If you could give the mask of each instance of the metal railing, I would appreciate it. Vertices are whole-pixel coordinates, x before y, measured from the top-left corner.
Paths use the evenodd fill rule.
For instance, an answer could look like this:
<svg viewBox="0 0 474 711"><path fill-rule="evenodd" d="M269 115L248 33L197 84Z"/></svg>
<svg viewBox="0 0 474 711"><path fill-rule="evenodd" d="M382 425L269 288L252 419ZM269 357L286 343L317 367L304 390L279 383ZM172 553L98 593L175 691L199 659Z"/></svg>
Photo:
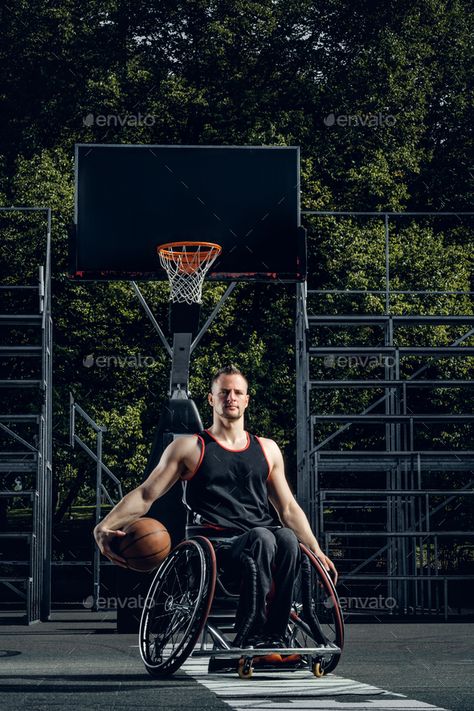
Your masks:
<svg viewBox="0 0 474 711"><path fill-rule="evenodd" d="M26 602L26 618L28 623L49 619L51 608L51 549L52 527L52 325L51 302L51 209L44 207L0 207L0 214L38 214L46 219L46 234L43 264L38 265L38 286L22 284L1 284L0 290L5 293L25 294L32 291L38 292L38 309L41 331L41 346L21 347L5 346L1 353L8 358L15 358L24 354L41 358L41 380L30 379L16 380L11 379L1 380L1 387L14 389L28 387L41 389L42 395L40 410L37 415L27 415L4 413L0 415L0 426L2 432L24 447L28 451L21 456L16 452L3 452L2 471L8 472L17 470L32 471L31 466L36 464L34 491L26 492L32 503L32 529L30 533L17 532L17 536L27 535L30 543L29 572L26 582L26 592L21 591L16 584L21 581L19 576L4 576L0 580ZM33 445L6 424L31 422L38 425L36 441ZM9 325L11 318L19 325L37 326L36 315L11 314L1 313L1 325ZM2 491L3 496L9 497L14 492ZM4 536L15 537L15 532L7 532ZM23 468L21 460L26 462Z"/></svg>
<svg viewBox="0 0 474 711"><path fill-rule="evenodd" d="M76 443L96 464L95 488L95 526L101 519L102 515L101 510L103 497L113 506L123 497L121 482L113 473L102 460L103 448L103 435L108 429L97 423L87 413L74 399L71 392L69 405L70 419L70 445L73 449ZM94 545L92 566L93 564L93 610L98 611L98 599L100 595L100 577L101 555L98 547ZM90 448L76 432L76 414L83 419L88 426L95 432L96 439L95 452ZM116 485L118 492L118 498L114 500L104 485L103 474L107 477Z"/></svg>
<svg viewBox="0 0 474 711"><path fill-rule="evenodd" d="M419 564L420 535L432 535L437 556L439 535L445 540L458 534L466 537L466 544L474 550L471 531L429 531L430 521L440 506L432 503L440 491L425 480L428 472L469 473L474 470L474 452L464 448L430 450L417 440L417 433L431 425L470 426L474 419L472 412L414 412L411 397L419 388L462 388L471 388L470 378L419 377L444 358L465 358L474 355L474 348L468 344L474 333L474 313L457 314L393 313L394 297L423 298L429 295L450 295L472 300L473 290L391 289L390 225L394 218L428 216L472 217L474 213L398 213L303 211L303 215L381 218L384 225L384 289L309 289L304 285L297 285L296 341L297 363L297 427L298 497L309 517L313 528L335 555L343 555L341 577L347 586L370 578L358 573L383 557L387 565L384 571L373 575L373 579L387 584L389 591L396 594L398 611L420 610L423 605L431 606L433 589L428 586L423 595L412 580L427 580ZM384 358L382 378L373 373L359 380L353 375L332 377L332 370L316 377L312 373L314 358L333 359L326 367L340 366L336 358L366 358L381 354ZM460 326L464 331L448 345L406 343L407 328L424 325ZM315 393L339 391L338 400L342 405L337 412L315 411ZM383 296L383 313L359 313L358 296ZM350 498L342 531L333 531L331 521L336 511L335 497L340 501ZM361 425L367 428L366 447L356 449L345 441L355 426L360 440ZM463 495L461 510L468 512L473 480L469 476L461 491L451 491L448 496ZM308 312L308 299L326 299L331 297L331 313L320 307L318 313ZM354 329L359 326L368 327L373 335L368 346L354 339ZM334 333L334 328L343 329L344 345L324 342L324 333ZM364 407L344 407L344 402L358 403L350 394L364 391ZM424 360L415 370L405 369L405 358L416 356ZM358 560L350 561L349 542L359 544ZM381 522L380 505L373 502L384 496L385 519ZM405 329L405 339L400 345L397 334L398 327ZM361 531L360 515L368 511L365 522L366 531ZM441 607L447 617L447 591ZM368 551L366 543L375 541L374 549ZM374 489L374 475L380 483L380 489ZM317 343L310 342L311 333L316 333ZM336 305L338 295L347 303ZM471 579L467 572L458 579ZM445 591L451 578L446 574ZM348 299L354 310L347 310ZM410 502L402 497L410 493Z"/></svg>

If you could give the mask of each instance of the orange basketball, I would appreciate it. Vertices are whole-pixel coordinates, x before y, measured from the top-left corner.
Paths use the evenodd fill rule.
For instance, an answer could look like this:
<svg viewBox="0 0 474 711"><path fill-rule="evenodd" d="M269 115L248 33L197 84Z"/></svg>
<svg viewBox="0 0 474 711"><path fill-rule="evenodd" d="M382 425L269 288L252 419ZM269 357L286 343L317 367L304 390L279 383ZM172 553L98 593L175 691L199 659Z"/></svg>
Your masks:
<svg viewBox="0 0 474 711"><path fill-rule="evenodd" d="M148 572L156 569L168 554L171 547L171 540L168 532L164 525L153 518L143 517L133 522L123 529L127 535L118 539L116 547L117 553L126 559L128 568L140 572Z"/></svg>

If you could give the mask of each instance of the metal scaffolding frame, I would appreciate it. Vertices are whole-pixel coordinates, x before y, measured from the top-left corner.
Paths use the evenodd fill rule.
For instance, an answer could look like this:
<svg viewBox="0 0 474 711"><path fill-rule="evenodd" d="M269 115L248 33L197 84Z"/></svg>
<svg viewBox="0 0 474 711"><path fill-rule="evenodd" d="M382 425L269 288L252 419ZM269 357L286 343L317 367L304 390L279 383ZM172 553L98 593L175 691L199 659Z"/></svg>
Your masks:
<svg viewBox="0 0 474 711"><path fill-rule="evenodd" d="M308 290L305 283L296 284L297 305L296 320L298 497L327 552L344 551L348 569L342 574L342 583L349 592L361 585L377 588L397 602L391 613L432 612L449 616L449 596L453 585L473 580L472 574L444 575L437 564L441 539L472 547L473 530L443 530L432 525L437 513L456 500L471 501L473 476L459 489L424 486L423 475L431 471L473 472L474 453L469 450L430 451L416 448L416 429L428 423L469 424L474 418L471 413L440 415L429 413L410 413L407 401L413 387L471 388L472 380L418 378L434 359L446 356L461 358L474 354L474 347L463 345L474 332L474 315L393 315L391 302L395 294L456 294L473 296L471 291L403 291L391 289L389 223L391 216L449 215L453 213L364 213L303 211L303 215L371 215L385 220L385 290ZM0 285L1 293L38 293L38 312L0 314L0 326L33 327L40 335L40 345L13 344L0 347L0 356L13 359L26 357L40 361L40 378L0 379L0 387L20 392L27 388L41 393L37 414L0 412L0 429L12 442L11 450L0 452L0 472L31 480L33 485L19 489L4 488L0 493L3 499L30 499L32 518L30 530L1 531L0 540L23 539L29 546L28 575L0 575L0 582L13 590L24 601L27 622L49 619L51 606L52 362L51 279L51 212L49 208L0 208L0 212L42 212L47 220L44 264L39 265L38 285ZM342 355L359 357L388 356L383 379L314 379L311 374L312 359ZM378 294L385 298L384 314L308 314L307 297L316 294ZM369 388L376 397L369 407L358 413L312 413L311 394L317 390L354 389ZM449 346L399 346L396 329L424 325L455 325L465 326L465 332ZM359 325L381 330L380 346L309 344L309 333L320 327L343 328L349 333ZM356 451L333 447L339 435L354 425L379 425L386 449ZM378 475L377 486L326 486L323 477L343 472ZM333 527L326 512L341 509L358 513L359 520L342 527ZM425 358L426 363L408 377L403 377L404 358L415 355ZM333 421L336 431L317 442L317 425ZM26 424L36 427L36 435L29 441L14 428ZM189 349L193 350L214 315L233 288L232 284ZM381 511L383 515L372 527L367 512ZM101 467L97 487L99 492Z"/></svg>
<svg viewBox="0 0 474 711"><path fill-rule="evenodd" d="M297 407L297 477L298 497L320 542L336 561L340 558L341 594L350 600L375 591L393 602L393 606L366 610L379 614L385 610L390 614L443 614L446 620L452 610L449 603L450 581L473 581L474 575L443 574L439 560L440 540L452 540L454 545L474 549L474 530L444 530L436 516L454 503L464 512L472 501L474 458L473 449L427 450L418 448L416 435L420 427L439 424L466 425L474 421L473 413L412 413L408 398L414 388L471 388L474 381L449 378L418 378L439 358L473 356L474 347L465 344L474 333L474 315L413 314L405 315L394 314L392 308L394 295L457 294L472 297L472 291L424 291L392 290L390 282L390 221L397 217L450 216L454 213L427 213L302 211L303 215L330 216L367 216L383 219L385 242L385 288L380 290L308 289L306 284L297 284L296 341ZM339 356L356 358L383 357L384 378L313 378L312 363L317 358L336 360ZM308 312L308 299L315 295L319 298L349 296L373 294L383 298L384 314L339 313L332 315ZM315 392L354 391L358 389L371 391L371 404L360 412L321 413L312 411ZM399 344L398 329L403 328L406 334L413 326L461 325L465 332L448 346ZM367 426L378 429L382 448L355 450L340 444L340 435ZM460 489L432 487L425 481L430 472L463 472L467 480ZM328 345L320 334L314 346L311 339L322 330L345 333L347 345ZM366 327L377 334L378 345L359 345L353 331L359 327ZM420 356L425 362L409 376L403 366L407 356ZM335 428L330 434L319 435L319 426L330 424ZM455 213L470 216L474 213Z"/></svg>
<svg viewBox="0 0 474 711"><path fill-rule="evenodd" d="M70 391L69 414L70 433L69 431L69 443L72 449L77 444L96 465L95 488L95 526L102 519L102 505L104 501L114 507L123 497L123 491L120 481L102 460L103 446L103 436L107 429L104 425L99 425L75 400ZM93 558L92 562L93 576L92 610L97 611L99 608L98 603L100 595L101 565L112 565L111 561L103 562L98 546L94 544L93 549ZM94 431L96 440L96 452L92 450L77 433L76 428L76 414ZM104 484L103 474L116 486L117 497L113 498ZM62 561L63 565L77 565L79 561ZM79 562L86 567L90 565L90 561Z"/></svg>
<svg viewBox="0 0 474 711"><path fill-rule="evenodd" d="M38 411L34 414L4 412L0 413L0 430L10 443L9 450L0 452L0 472L5 479L14 475L22 481L20 488L2 487L0 495L4 500L27 499L31 502L31 521L29 531L5 530L0 533L0 541L25 541L29 547L26 575L0 574L0 582L15 592L25 605L25 616L28 623L49 620L51 608L51 544L52 510L52 328L51 305L51 209L42 207L1 207L0 213L38 213L44 215L46 222L44 261L38 265L38 285L0 285L0 293L16 294L24 297L31 293L38 295L38 304L36 313L0 313L0 327L33 328L40 342L33 345L0 345L0 357L13 360L26 357L39 365L40 378L0 379L0 387L18 393L26 388L40 392ZM14 429L29 424L35 426L35 435L29 441ZM2 560L3 565L18 564L18 560L10 561L6 555Z"/></svg>

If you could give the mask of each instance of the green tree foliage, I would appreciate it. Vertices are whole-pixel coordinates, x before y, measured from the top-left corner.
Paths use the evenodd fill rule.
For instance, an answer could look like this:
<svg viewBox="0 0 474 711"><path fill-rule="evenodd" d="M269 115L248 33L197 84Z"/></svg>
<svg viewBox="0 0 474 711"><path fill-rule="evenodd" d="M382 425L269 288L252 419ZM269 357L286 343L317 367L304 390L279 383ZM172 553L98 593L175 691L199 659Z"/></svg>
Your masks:
<svg viewBox="0 0 474 711"><path fill-rule="evenodd" d="M73 216L73 149L75 142L122 143L301 145L302 162L302 206L311 210L469 210L473 179L469 167L472 94L467 90L472 67L472 16L467 0L422 0L386 3L296 0L185 0L181 2L61 0L46 2L20 0L1 7L0 94L0 196L4 205L50 205L53 209L55 359L56 471L62 492L74 475L66 442L68 389L98 421L108 426L106 455L128 487L140 479L150 441L166 396L169 361L127 283L75 285L67 279L67 227ZM240 285L203 340L192 362L191 387L205 418L208 372L224 361L233 360L249 373L254 398L248 426L279 441L285 450L290 476L294 480L295 450L294 411L294 289ZM383 221L308 217L311 285L321 288L385 289ZM391 233L392 288L469 289L472 234L469 225L406 222ZM18 238L18 222L6 224L1 235L8 259L5 276L14 275L31 260L31 244ZM471 304L446 297L423 303L399 297L392 305L393 313L466 313ZM368 295L356 301L328 300L320 307L333 314L345 308L383 313L384 295ZM167 319L165 286L147 283L142 288L163 325ZM207 285L204 310L207 314L223 292L222 285ZM445 344L457 335L440 326L424 336ZM352 404L337 393L319 404L331 410ZM438 406L460 407L460 395L439 393ZM131 363L140 356L154 359L150 367L134 367ZM446 365L462 377L460 364ZM97 116L103 116L107 125L98 125ZM152 116L148 123L134 118Z"/></svg>

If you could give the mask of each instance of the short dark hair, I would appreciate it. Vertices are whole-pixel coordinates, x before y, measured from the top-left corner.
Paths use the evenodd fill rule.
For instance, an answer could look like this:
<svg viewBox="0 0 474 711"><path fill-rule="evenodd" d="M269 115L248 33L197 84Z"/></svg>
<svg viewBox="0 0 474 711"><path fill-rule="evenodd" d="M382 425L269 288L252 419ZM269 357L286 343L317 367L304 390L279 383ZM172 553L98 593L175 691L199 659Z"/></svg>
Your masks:
<svg viewBox="0 0 474 711"><path fill-rule="evenodd" d="M240 375L245 381L248 387L249 383L247 378L241 371L238 367L233 364L229 364L222 367L217 371L215 373L212 377L210 383L210 391L212 392L213 385L218 379L222 375Z"/></svg>

